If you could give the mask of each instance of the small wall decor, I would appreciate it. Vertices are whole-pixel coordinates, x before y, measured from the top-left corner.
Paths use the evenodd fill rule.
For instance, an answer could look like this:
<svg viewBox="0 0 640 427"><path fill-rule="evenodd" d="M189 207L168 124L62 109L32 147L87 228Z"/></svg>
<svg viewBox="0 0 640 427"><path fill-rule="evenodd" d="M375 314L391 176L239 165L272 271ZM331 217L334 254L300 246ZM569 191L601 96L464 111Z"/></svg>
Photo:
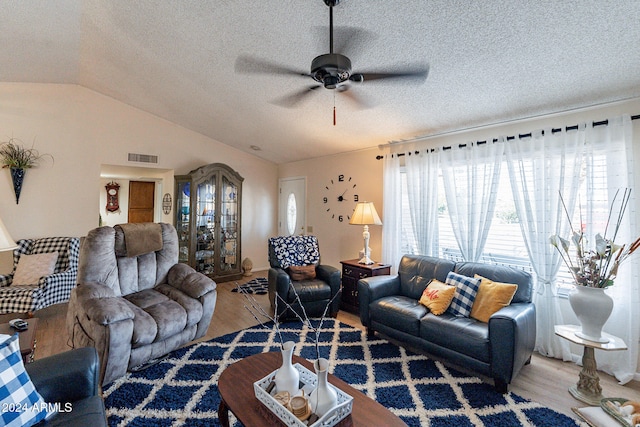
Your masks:
<svg viewBox="0 0 640 427"><path fill-rule="evenodd" d="M49 154L41 154L33 148L26 149L17 143L21 141L11 137L7 142L0 143L0 158L3 168L9 168L11 173L12 181L17 204L19 203L19 199L25 175L27 169L37 166L40 160L44 157L49 156L53 162L53 157Z"/></svg>
<svg viewBox="0 0 640 427"><path fill-rule="evenodd" d="M105 185L107 195L106 212L115 212L119 210L119 189L120 187L118 183L112 181Z"/></svg>
<svg viewBox="0 0 640 427"><path fill-rule="evenodd" d="M172 197L170 193L165 193L162 200L162 206L163 212L166 216L167 215L171 213L172 201Z"/></svg>

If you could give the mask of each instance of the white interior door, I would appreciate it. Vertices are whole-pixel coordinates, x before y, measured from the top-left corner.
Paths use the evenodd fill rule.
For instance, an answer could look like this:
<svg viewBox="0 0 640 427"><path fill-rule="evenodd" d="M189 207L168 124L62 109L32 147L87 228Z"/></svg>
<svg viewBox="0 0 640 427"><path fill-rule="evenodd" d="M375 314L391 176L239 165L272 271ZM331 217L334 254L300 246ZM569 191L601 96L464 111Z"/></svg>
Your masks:
<svg viewBox="0 0 640 427"><path fill-rule="evenodd" d="M278 230L279 235L284 236L305 234L306 224L306 177L298 177L294 178L280 179Z"/></svg>

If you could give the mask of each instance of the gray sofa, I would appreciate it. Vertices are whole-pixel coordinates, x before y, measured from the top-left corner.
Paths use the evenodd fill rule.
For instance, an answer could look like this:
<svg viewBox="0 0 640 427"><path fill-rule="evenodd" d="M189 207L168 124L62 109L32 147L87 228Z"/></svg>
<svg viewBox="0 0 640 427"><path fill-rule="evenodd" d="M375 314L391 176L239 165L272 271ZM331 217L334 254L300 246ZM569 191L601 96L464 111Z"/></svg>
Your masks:
<svg viewBox="0 0 640 427"><path fill-rule="evenodd" d="M368 336L373 337L376 331L413 348L424 351L453 364L493 378L496 389L505 394L508 385L524 365L530 362L536 337L535 307L532 301L532 279L530 273L509 267L468 262L455 262L437 258L423 256L405 255L400 262L397 275L372 277L359 280L358 289L361 322L367 328ZM490 317L488 324L471 318L457 317L447 312L437 316L418 302L429 281L434 278L444 282L449 271L472 277L477 274L497 282L518 284L518 288L510 305L501 309Z"/></svg>
<svg viewBox="0 0 640 427"><path fill-rule="evenodd" d="M81 241L78 277L78 286L72 291L67 314L67 329L74 348L89 346L97 348L101 363L100 379L103 384L107 384L135 368L164 355L205 334L210 324L217 299L216 282L187 265L178 263L178 242L176 230L172 225L148 223L137 229L134 224L101 227L90 231Z"/></svg>

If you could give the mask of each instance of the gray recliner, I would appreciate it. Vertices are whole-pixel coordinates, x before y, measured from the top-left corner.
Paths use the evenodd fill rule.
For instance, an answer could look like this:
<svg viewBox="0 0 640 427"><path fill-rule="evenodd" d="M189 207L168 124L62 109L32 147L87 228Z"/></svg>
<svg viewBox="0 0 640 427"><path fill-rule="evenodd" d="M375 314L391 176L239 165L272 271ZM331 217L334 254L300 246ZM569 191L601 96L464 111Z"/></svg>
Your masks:
<svg viewBox="0 0 640 427"><path fill-rule="evenodd" d="M187 265L178 263L178 240L175 228L169 224L143 223L100 227L92 230L82 239L79 258L78 285L71 294L66 321L71 343L74 348L89 346L95 347L100 357L100 379L102 384L107 384L124 375L127 371L160 357L205 334L210 324L217 298L216 282Z"/></svg>

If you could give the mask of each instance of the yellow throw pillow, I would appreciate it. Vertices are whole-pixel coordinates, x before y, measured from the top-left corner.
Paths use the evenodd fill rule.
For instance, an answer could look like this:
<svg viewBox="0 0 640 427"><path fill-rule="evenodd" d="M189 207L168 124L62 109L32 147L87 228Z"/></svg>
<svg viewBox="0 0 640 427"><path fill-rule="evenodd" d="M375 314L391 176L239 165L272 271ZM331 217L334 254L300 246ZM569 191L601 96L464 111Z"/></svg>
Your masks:
<svg viewBox="0 0 640 427"><path fill-rule="evenodd" d="M440 315L445 312L451 303L455 293L456 287L448 285L436 279L431 280L420 298L419 303L427 307L435 315Z"/></svg>
<svg viewBox="0 0 640 427"><path fill-rule="evenodd" d="M513 284L494 282L477 274L473 277L481 279L481 283L475 300L473 304L470 316L482 322L487 323L492 315L500 309L509 305L517 290L517 285Z"/></svg>
<svg viewBox="0 0 640 427"><path fill-rule="evenodd" d="M13 277L12 284L16 286L37 285L40 278L54 273L55 267L58 257L58 252L52 252L50 253L45 253L29 255L21 255Z"/></svg>

